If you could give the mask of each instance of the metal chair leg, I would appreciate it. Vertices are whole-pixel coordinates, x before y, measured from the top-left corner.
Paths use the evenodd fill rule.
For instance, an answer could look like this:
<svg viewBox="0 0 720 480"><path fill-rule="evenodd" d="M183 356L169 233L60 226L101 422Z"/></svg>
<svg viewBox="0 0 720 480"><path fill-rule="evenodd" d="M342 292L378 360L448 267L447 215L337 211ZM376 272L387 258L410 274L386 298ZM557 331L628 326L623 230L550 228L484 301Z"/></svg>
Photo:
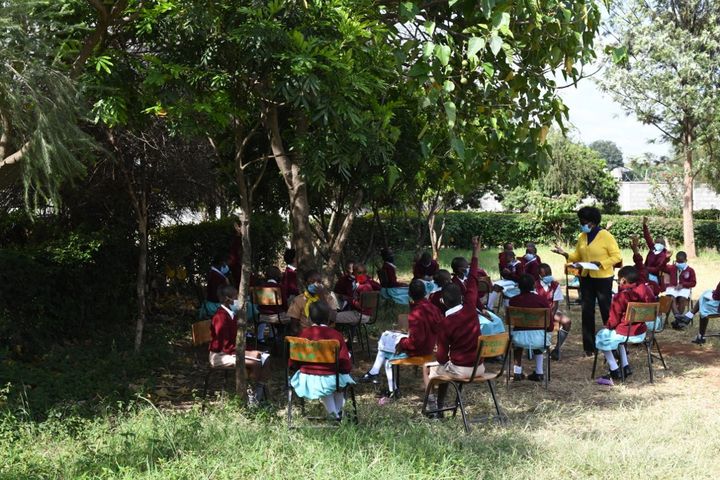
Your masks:
<svg viewBox="0 0 720 480"><path fill-rule="evenodd" d="M652 363L651 346L649 343L645 342L644 343L646 350L649 373L650 383L654 383L653 374Z"/></svg>
<svg viewBox="0 0 720 480"><path fill-rule="evenodd" d="M488 385L497 414L498 416L502 416L495 392L494 383L491 379L490 381L486 382Z"/></svg>
<svg viewBox="0 0 720 480"><path fill-rule="evenodd" d="M657 350L659 358L665 370L666 369L667 371L667 366L664 360L664 358L660 349L659 344L657 341L655 336L653 336L653 342Z"/></svg>
<svg viewBox="0 0 720 480"><path fill-rule="evenodd" d="M293 393L292 387L288 387L288 398L287 415L287 419L288 429L292 429L292 391Z"/></svg>
<svg viewBox="0 0 720 480"><path fill-rule="evenodd" d="M359 422L357 408L356 400L354 392L354 388L353 386L350 386L346 387L346 396L348 390L350 393L350 398L352 403L353 409L353 423L357 424Z"/></svg>
<svg viewBox="0 0 720 480"><path fill-rule="evenodd" d="M454 382L448 382L455 388L457 397L456 396L456 401L458 406L459 406L466 433L470 433L470 430L466 414L464 409L464 405L462 401L461 391L458 387ZM455 416L455 410L453 414ZM457 405L456 407L457 410Z"/></svg>
<svg viewBox="0 0 720 480"><path fill-rule="evenodd" d="M598 350L596 347L594 354L593 368L592 369L591 380L594 380L596 372L597 361L598 355Z"/></svg>

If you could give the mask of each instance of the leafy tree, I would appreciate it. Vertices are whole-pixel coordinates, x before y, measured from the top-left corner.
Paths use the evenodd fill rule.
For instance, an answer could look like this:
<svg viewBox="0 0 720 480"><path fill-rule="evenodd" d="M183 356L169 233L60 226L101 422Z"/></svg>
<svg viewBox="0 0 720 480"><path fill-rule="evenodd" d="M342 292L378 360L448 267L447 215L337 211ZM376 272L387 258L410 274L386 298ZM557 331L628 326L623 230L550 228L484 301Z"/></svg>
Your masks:
<svg viewBox="0 0 720 480"><path fill-rule="evenodd" d="M597 140L588 145L589 147L597 152L600 156L606 162L608 171L619 167L623 167L624 163L623 158L623 154L619 147L614 142L607 140Z"/></svg>
<svg viewBox="0 0 720 480"><path fill-rule="evenodd" d="M614 61L610 63L601 84L627 111L635 114L640 121L655 126L664 138L678 148L683 157L683 229L685 248L690 258L696 255L693 224L693 185L695 177L704 167L718 162L712 144L717 137L720 114L720 100L717 87L720 83L720 3L710 0L631 0L612 4L610 28L618 43L607 48Z"/></svg>

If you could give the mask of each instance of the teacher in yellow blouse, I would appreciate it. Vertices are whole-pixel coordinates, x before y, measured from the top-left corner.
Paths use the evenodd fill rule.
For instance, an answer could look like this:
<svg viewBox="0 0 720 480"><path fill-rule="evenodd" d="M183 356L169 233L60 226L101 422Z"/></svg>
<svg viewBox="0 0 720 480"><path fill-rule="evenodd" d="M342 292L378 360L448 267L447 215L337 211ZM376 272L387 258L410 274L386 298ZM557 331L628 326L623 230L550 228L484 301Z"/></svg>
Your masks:
<svg viewBox="0 0 720 480"><path fill-rule="evenodd" d="M553 251L564 256L568 262L580 268L580 293L582 309L582 327L584 352L588 356L593 355L595 350L595 309L596 301L599 306L603 324L607 323L609 317L614 271L613 267L622 261L621 252L615 239L610 232L600 227L601 213L597 208L587 206L581 208L577 213L580 223L580 228L582 232L579 236L574 251L567 253L558 245ZM595 268L582 268L579 263L593 264Z"/></svg>

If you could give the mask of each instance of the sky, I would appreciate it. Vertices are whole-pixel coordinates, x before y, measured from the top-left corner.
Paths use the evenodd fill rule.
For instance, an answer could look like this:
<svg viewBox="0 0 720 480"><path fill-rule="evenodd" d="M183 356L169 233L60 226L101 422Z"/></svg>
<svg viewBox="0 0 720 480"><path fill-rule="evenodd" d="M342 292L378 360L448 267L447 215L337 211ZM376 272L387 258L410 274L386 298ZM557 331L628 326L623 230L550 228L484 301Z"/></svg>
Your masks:
<svg viewBox="0 0 720 480"><path fill-rule="evenodd" d="M651 140L659 138L658 131L655 127L641 124L634 116L627 116L619 104L615 103L610 97L602 93L592 78L587 78L580 81L576 87L565 88L558 91L569 109L570 121L575 130L573 136L584 143L588 144L596 140L610 140L616 143L623 153L626 161L630 158L647 152L651 152L657 155L668 155L670 150L668 144L658 142L649 144Z"/></svg>

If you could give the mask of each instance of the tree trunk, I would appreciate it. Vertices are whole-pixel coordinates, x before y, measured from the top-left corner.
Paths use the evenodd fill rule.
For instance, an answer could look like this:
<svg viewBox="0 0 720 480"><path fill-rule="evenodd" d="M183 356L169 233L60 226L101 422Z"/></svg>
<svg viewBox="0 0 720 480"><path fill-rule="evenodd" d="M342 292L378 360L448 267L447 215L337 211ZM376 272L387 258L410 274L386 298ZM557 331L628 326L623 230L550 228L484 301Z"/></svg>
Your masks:
<svg viewBox="0 0 720 480"><path fill-rule="evenodd" d="M279 124L277 106L269 105L266 110L264 122L270 138L271 149L288 190L289 198L289 213L292 229L292 244L296 251L298 266L303 271L317 267L314 252L312 230L310 224L310 207L306 182L298 164L287 155L283 143Z"/></svg>
<svg viewBox="0 0 720 480"><path fill-rule="evenodd" d="M135 353L139 353L142 343L143 333L147 310L146 291L147 269L148 245L148 220L147 209L142 205L137 213L138 217L139 249L138 263L136 283L137 305L137 315L134 348Z"/></svg>
<svg viewBox="0 0 720 480"><path fill-rule="evenodd" d="M693 187L694 181L692 167L693 169L692 135L688 132L686 132L683 139L684 161L683 169L684 173L683 178L683 231L684 247L688 257L691 258L696 258L696 251L694 233L693 206Z"/></svg>
<svg viewBox="0 0 720 480"><path fill-rule="evenodd" d="M329 254L326 264L323 270L323 274L326 281L330 285L334 279L334 275L339 264L342 253L358 211L361 205L364 196L362 191L358 191L340 228L337 234L332 236L332 244L328 246L327 250Z"/></svg>
<svg viewBox="0 0 720 480"><path fill-rule="evenodd" d="M251 261L252 255L252 248L250 238L250 229L251 225L250 214L250 206L246 196L243 201L243 189L247 194L247 188L241 187L241 204L239 216L239 225L240 225L243 250L242 255L242 271L238 291L239 310L237 314L236 359L236 367L235 371L236 385L236 393L243 403L247 403L247 378L245 364L246 337L247 327L247 304L246 300L249 292L249 280L251 275L252 265ZM241 173L238 177L245 177Z"/></svg>

